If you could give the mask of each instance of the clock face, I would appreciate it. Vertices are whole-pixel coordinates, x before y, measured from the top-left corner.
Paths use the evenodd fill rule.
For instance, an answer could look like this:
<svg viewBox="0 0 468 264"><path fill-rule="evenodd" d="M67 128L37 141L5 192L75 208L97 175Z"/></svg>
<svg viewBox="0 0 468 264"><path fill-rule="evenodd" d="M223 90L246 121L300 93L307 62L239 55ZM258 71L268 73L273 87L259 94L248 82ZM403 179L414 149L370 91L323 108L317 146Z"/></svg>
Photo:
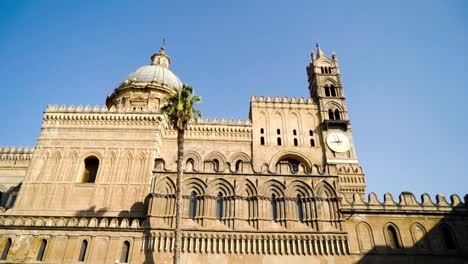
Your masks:
<svg viewBox="0 0 468 264"><path fill-rule="evenodd" d="M351 147L351 143L349 138L345 134L341 132L336 131L334 132L330 132L327 137L326 141L329 148L336 152L347 152Z"/></svg>

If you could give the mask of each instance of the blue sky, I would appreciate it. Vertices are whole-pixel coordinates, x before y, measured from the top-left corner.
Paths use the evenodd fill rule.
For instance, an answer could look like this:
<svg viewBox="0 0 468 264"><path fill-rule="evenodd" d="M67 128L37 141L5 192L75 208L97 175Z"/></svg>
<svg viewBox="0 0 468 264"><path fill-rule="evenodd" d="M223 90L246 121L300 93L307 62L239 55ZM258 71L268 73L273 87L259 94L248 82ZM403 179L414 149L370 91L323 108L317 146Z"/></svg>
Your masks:
<svg viewBox="0 0 468 264"><path fill-rule="evenodd" d="M0 0L0 71L2 102L0 145L34 145L40 132L42 112L47 104L103 105L106 97L131 71L150 62L150 55L159 49L163 37L167 39L167 50L172 60L171 68L183 81L192 85L203 98L200 108L206 117L247 118L250 96L308 96L305 68L317 40L328 55L334 50L339 58L358 157L366 173L368 189L382 196L386 191L397 195L402 191L435 194L467 194L468 132L467 116L468 6L466 1L215 1L16 1Z"/></svg>

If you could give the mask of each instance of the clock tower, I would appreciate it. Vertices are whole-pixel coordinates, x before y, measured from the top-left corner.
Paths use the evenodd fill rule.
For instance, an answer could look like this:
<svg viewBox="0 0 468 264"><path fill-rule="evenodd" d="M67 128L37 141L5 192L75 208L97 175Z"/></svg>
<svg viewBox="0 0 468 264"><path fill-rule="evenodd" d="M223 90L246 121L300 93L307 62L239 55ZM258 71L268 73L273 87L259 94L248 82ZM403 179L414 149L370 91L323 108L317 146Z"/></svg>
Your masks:
<svg viewBox="0 0 468 264"><path fill-rule="evenodd" d="M351 197L353 193L365 193L365 178L362 169L359 165L353 141L352 132L347 110L341 76L339 68L338 57L333 53L331 58L327 57L317 42L317 52L311 54L311 61L307 68L310 96L317 103L318 107L320 123L322 133L324 162L330 167L330 174L337 174L339 177L339 190L347 196Z"/></svg>

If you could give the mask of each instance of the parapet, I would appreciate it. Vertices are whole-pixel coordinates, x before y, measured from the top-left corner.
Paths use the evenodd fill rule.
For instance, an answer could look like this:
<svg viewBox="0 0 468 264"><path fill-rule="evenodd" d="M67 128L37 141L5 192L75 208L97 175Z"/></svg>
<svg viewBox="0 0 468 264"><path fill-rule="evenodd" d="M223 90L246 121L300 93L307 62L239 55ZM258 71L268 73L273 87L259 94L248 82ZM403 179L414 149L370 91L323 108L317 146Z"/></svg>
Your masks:
<svg viewBox="0 0 468 264"><path fill-rule="evenodd" d="M312 99L312 98L305 99L304 97L301 97L297 99L296 97L289 98L288 96L281 98L277 96L273 98L269 95L265 100L265 96L261 96L257 98L256 96L252 96L251 99L251 103L264 103L276 105L281 105L283 106L287 104L288 105L298 105L296 106L303 105L313 105L314 103Z"/></svg>
<svg viewBox="0 0 468 264"><path fill-rule="evenodd" d="M397 203L391 194L389 193L384 194L383 201L379 200L376 194L372 192L368 196L366 201L361 194L355 193L353 196L352 201L347 201L346 199L342 199L342 209L351 212L361 212L365 213L366 211L376 213L388 212L397 213L399 212L404 213L409 213L413 212L418 213L440 213L444 214L456 211L459 212L464 212L468 213L468 195L465 195L463 202L458 195L454 194L450 196L450 202L448 202L445 196L441 194L437 194L435 198L435 202L433 202L429 194L425 193L421 195L420 203L416 198L415 195L409 192L402 192L399 196L399 200Z"/></svg>
<svg viewBox="0 0 468 264"><path fill-rule="evenodd" d="M60 106L56 104L54 105L48 105L44 113L75 113L79 112L98 113L109 113L107 112L116 113L154 113L158 112L154 109L144 109L128 107L126 108L117 108L113 106L109 108L105 105L101 107L101 106L97 105L93 107L89 105L84 106L80 105L76 106L72 105L69 106L63 105Z"/></svg>
<svg viewBox="0 0 468 264"><path fill-rule="evenodd" d="M31 160L35 149L34 147L30 147L26 146L27 147L17 146L11 146L13 147L5 146L0 146L0 160Z"/></svg>

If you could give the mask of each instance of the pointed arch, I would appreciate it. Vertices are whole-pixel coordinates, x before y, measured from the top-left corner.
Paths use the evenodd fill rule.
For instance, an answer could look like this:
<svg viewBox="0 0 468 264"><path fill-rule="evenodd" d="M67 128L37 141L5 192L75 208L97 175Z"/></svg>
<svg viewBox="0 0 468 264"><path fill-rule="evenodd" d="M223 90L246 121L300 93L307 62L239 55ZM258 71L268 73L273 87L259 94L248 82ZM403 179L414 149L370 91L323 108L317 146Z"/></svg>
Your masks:
<svg viewBox="0 0 468 264"><path fill-rule="evenodd" d="M169 177L165 177L156 182L155 189L156 193L163 194L174 194L176 189L174 181Z"/></svg>
<svg viewBox="0 0 468 264"><path fill-rule="evenodd" d="M400 233L398 228L394 223L390 222L389 222L384 225L384 234L387 246L392 249L398 249L402 248Z"/></svg>
<svg viewBox="0 0 468 264"><path fill-rule="evenodd" d="M364 253L374 249L375 245L372 229L368 223L364 222L361 222L356 226L356 230L360 252Z"/></svg>
<svg viewBox="0 0 468 264"><path fill-rule="evenodd" d="M291 182L286 186L287 193L286 191L286 196L289 197L297 197L297 195L301 195L301 197L305 198L310 197L314 197L314 195L312 189L309 185L302 181L298 180L295 180Z"/></svg>
<svg viewBox="0 0 468 264"><path fill-rule="evenodd" d="M202 164L203 159L201 155L198 152L194 151L186 151L188 152L184 153L184 160L183 165L185 166L184 169L187 169L187 163L189 159L192 159L194 161L193 166L194 164L193 169L195 171L200 171L200 164Z"/></svg>
<svg viewBox="0 0 468 264"><path fill-rule="evenodd" d="M316 186L315 188L316 192L317 197L328 198L336 197L336 193L335 189L327 182L325 181L320 181Z"/></svg>
<svg viewBox="0 0 468 264"><path fill-rule="evenodd" d="M259 190L259 194L266 197L270 197L273 194L275 194L276 198L285 196L285 192L286 188L285 185L277 180L269 180L263 184L262 185Z"/></svg>
<svg viewBox="0 0 468 264"><path fill-rule="evenodd" d="M230 184L227 180L220 178L218 178L208 183L206 194L214 196L218 195L218 193L222 193L224 197L225 196L231 196L235 194L235 191L231 183Z"/></svg>
<svg viewBox="0 0 468 264"><path fill-rule="evenodd" d="M274 155L270 161L269 170L272 171L276 171L276 167L279 161L287 159L292 159L296 160L304 165L306 174L311 172L312 164L308 157L304 154L300 152L296 151L286 150L288 151L281 151Z"/></svg>
<svg viewBox="0 0 468 264"><path fill-rule="evenodd" d="M427 247L426 236L426 232L427 234L425 227L421 224L417 222L415 222L410 226L410 230L413 242L414 247L419 248L425 248Z"/></svg>
<svg viewBox="0 0 468 264"><path fill-rule="evenodd" d="M207 186L205 182L198 178L189 178L183 181L184 194L185 193L190 193L194 192L198 195L204 195L207 188Z"/></svg>
<svg viewBox="0 0 468 264"><path fill-rule="evenodd" d="M219 164L214 164L214 170L217 171L224 171L227 160L225 156L220 152L217 151L213 151L206 155L204 161L205 159L205 162L209 161L210 162L216 162L217 159L218 163ZM219 168L216 168L217 167Z"/></svg>

